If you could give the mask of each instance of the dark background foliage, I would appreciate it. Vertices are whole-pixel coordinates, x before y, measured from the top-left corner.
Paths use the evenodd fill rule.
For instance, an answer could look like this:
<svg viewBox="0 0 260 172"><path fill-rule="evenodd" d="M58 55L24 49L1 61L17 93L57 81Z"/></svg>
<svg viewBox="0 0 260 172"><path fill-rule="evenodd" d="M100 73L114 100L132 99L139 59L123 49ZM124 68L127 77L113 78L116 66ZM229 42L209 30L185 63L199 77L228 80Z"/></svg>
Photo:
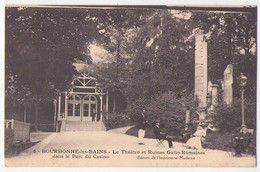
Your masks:
<svg viewBox="0 0 260 172"><path fill-rule="evenodd" d="M241 100L239 99L234 99L232 105L228 105L223 103L219 104L214 113L213 118L216 125L221 131L233 131L237 128L241 126L242 115L241 112ZM256 129L256 103L255 101L250 99L246 99L245 102L245 123L247 127L252 129Z"/></svg>

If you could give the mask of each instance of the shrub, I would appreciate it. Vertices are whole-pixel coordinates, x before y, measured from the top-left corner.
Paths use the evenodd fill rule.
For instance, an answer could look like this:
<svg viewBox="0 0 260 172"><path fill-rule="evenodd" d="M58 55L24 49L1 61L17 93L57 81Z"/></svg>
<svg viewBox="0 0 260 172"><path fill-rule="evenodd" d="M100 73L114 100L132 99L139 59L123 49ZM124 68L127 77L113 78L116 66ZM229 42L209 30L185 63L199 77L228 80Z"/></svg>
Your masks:
<svg viewBox="0 0 260 172"><path fill-rule="evenodd" d="M111 113L109 114L108 115L108 119L105 119L104 122L107 130L128 126L131 124L130 119L127 114L121 113Z"/></svg>
<svg viewBox="0 0 260 172"><path fill-rule="evenodd" d="M195 111L196 102L193 101L193 97L190 96L188 97L175 98L177 97L172 93L166 93L159 96L152 101L147 107L147 111L146 115L149 122L153 125L156 121L160 121L163 127L164 132L166 132L172 135L179 135L182 131L184 129L185 121L185 115L187 107L187 105L190 109L192 111L190 112ZM191 115L191 119L193 118Z"/></svg>
<svg viewBox="0 0 260 172"><path fill-rule="evenodd" d="M220 130L225 131L232 131L241 126L242 117L241 112L241 100L239 99L234 99L232 105L228 105L223 103L216 107L215 111L213 115L213 119L215 124ZM256 103L254 100L246 99L245 102L245 124L246 124L248 128L256 129Z"/></svg>
<svg viewBox="0 0 260 172"><path fill-rule="evenodd" d="M6 128L5 131L5 155L9 155L13 153L14 136L14 131L12 129L8 128Z"/></svg>
<svg viewBox="0 0 260 172"><path fill-rule="evenodd" d="M138 117L142 111L143 109L147 109L147 107L149 103L149 101L143 98L139 98L141 99L138 99L134 102L133 102L127 106L127 107L126 111L128 116L129 116L132 123L137 123L139 118Z"/></svg>

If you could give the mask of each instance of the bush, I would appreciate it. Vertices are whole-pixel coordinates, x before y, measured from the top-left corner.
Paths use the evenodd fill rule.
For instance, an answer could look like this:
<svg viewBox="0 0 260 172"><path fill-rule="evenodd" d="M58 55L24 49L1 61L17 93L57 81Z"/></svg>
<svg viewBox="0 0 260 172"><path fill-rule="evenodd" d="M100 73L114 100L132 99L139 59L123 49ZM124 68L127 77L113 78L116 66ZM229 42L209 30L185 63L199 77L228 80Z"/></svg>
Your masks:
<svg viewBox="0 0 260 172"><path fill-rule="evenodd" d="M6 128L5 131L5 155L11 155L13 152L14 136L14 131L12 129L8 128Z"/></svg>
<svg viewBox="0 0 260 172"><path fill-rule="evenodd" d="M239 99L234 99L232 105L228 105L223 103L216 107L215 111L213 115L213 119L215 124L220 130L225 131L232 131L241 126L242 117L241 112L241 100ZM245 102L245 124L246 124L248 128L256 129L256 103L254 100L246 99Z"/></svg>
<svg viewBox="0 0 260 172"><path fill-rule="evenodd" d="M104 122L107 130L128 126L131 124L130 119L126 114L120 113L110 113L112 114L108 114L108 119L105 119Z"/></svg>
<svg viewBox="0 0 260 172"><path fill-rule="evenodd" d="M206 142L211 143L206 145L205 144L204 148L218 150L222 150L226 151L229 150L229 147L226 146L230 144L229 142L232 140L233 136L231 132L226 132L214 131L216 132L211 132L207 133L206 140Z"/></svg>
<svg viewBox="0 0 260 172"><path fill-rule="evenodd" d="M193 101L193 97L186 97L176 98L176 96L172 93L166 93L161 95L156 98L148 105L146 109L146 113L147 119L150 123L152 126L156 121L160 121L163 127L163 131L168 133L169 134L174 135L178 135L182 132L185 127L185 117L187 106L190 108L191 112L195 110L196 102ZM193 118L191 114L191 119Z"/></svg>
<svg viewBox="0 0 260 172"><path fill-rule="evenodd" d="M128 116L129 116L132 123L137 123L139 118L138 118L141 113L143 109L147 109L147 107L149 103L149 101L143 98L139 98L141 99L138 99L134 102L133 102L127 106L127 107L126 111Z"/></svg>

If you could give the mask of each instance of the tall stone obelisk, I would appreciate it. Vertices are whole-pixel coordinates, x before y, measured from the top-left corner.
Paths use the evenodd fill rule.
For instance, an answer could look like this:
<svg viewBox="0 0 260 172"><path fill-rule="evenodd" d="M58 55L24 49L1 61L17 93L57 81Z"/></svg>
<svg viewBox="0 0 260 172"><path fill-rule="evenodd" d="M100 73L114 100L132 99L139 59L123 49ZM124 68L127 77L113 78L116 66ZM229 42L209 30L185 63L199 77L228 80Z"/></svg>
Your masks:
<svg viewBox="0 0 260 172"><path fill-rule="evenodd" d="M205 117L206 110L207 104L207 100L206 102L207 96L207 50L207 44L204 38L204 35L202 30L197 30L195 33L195 87L194 94L195 98L199 101L200 117L199 116L200 120L203 120Z"/></svg>
<svg viewBox="0 0 260 172"><path fill-rule="evenodd" d="M228 105L232 104L233 100L233 91L232 87L233 81L233 65L231 64L229 64L226 68L224 72L223 86L222 87L223 91L222 96L223 102L224 102Z"/></svg>

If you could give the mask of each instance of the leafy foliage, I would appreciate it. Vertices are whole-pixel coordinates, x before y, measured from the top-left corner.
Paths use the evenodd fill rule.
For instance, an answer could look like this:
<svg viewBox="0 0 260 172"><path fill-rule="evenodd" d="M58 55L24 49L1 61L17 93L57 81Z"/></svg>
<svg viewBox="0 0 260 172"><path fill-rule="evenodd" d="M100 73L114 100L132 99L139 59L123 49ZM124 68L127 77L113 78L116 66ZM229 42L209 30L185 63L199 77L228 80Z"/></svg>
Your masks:
<svg viewBox="0 0 260 172"><path fill-rule="evenodd" d="M177 98L175 94L171 93L167 93L160 95L148 104L146 108L145 108L147 112L146 113L147 119L151 125L155 124L156 121L160 121L160 122L164 127L166 132L173 135L179 135L184 128L185 122L185 113L187 109L188 106L191 111L191 112L195 112L196 104L196 103L191 96L187 97ZM195 118L194 117L195 113L191 115L191 119Z"/></svg>
<svg viewBox="0 0 260 172"><path fill-rule="evenodd" d="M144 24L140 28L136 38L136 42L138 45L136 55L131 66L131 70L128 87L126 89L126 94L129 95L128 99L130 103L142 97L149 100L153 99L157 95L171 91L182 94L185 91L188 95L191 91L193 86L193 82L190 82L190 78L192 78L194 74L193 65L193 47L191 42L187 42L186 40L190 33L189 25L182 19L173 16L171 12L166 10L155 10L153 14L148 15ZM187 28L184 30L180 28Z"/></svg>
<svg viewBox="0 0 260 172"><path fill-rule="evenodd" d="M35 107L35 121L37 124L38 105L43 101L51 101L56 98L58 92L67 90L70 86L73 77L77 72L73 65L76 59L80 59L92 63L88 52L87 45L94 37L98 39L98 31L94 29L93 21L87 18L87 11L83 9L79 9L75 10L71 9L37 8L7 7L6 10L6 58L6 93L7 99L17 101L19 99L21 103L33 104Z"/></svg>
<svg viewBox="0 0 260 172"><path fill-rule="evenodd" d="M105 124L107 130L114 129L114 128L118 128L127 126L131 124L130 119L126 114L122 113L112 113L108 114L108 116L109 118L104 120L104 124Z"/></svg>
<svg viewBox="0 0 260 172"><path fill-rule="evenodd" d="M133 123L137 123L139 118L138 118L143 109L147 110L147 108L149 104L150 101L151 103L151 99L149 102L148 100L144 98L139 98L141 99L138 99L130 104L129 103L126 109L127 114L131 117L131 122Z"/></svg>
<svg viewBox="0 0 260 172"><path fill-rule="evenodd" d="M242 115L241 114L241 100L239 99L235 99L232 105L227 105L223 103L222 103L217 107L213 116L214 121L216 125L220 130L225 131L233 131L237 128L241 126ZM246 99L245 102L245 123L249 129L250 128L256 129L256 103L254 100Z"/></svg>
<svg viewBox="0 0 260 172"><path fill-rule="evenodd" d="M57 91L63 91L67 89L72 78L76 72L72 64L75 62L75 59L80 59L90 61L90 57L87 55L88 51L82 47L89 39L88 34L97 35L89 32L94 30L84 28L87 22L81 22L85 17L86 15L83 10L56 9L26 8L16 8L8 7L6 10L6 41L6 57L7 79L9 79L8 86L10 86L10 78L11 76L17 85L27 88L32 96L37 96L37 98L48 96L53 97L53 94ZM66 16L68 18L62 17L59 16ZM65 27L67 31L63 31ZM88 33L83 31L88 30Z"/></svg>

